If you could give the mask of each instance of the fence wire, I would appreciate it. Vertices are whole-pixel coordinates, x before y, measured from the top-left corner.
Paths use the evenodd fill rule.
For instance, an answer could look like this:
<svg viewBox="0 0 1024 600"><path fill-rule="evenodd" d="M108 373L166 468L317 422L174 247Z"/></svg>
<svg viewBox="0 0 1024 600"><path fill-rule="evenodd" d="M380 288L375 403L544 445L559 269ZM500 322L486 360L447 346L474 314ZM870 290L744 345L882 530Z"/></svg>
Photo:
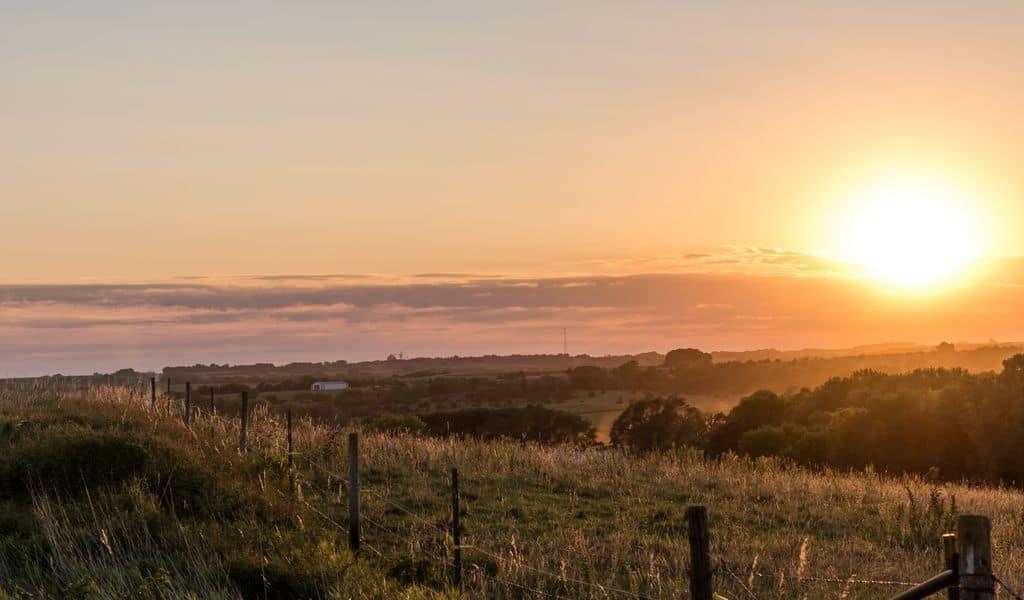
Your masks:
<svg viewBox="0 0 1024 600"><path fill-rule="evenodd" d="M1005 583L995 574L993 573L992 577L997 584L1013 598L1016 600L1024 600L1015 590L1011 588Z"/></svg>
<svg viewBox="0 0 1024 600"><path fill-rule="evenodd" d="M470 550L508 566L519 567L550 579L599 591L606 595L614 595L641 600L657 600L654 597L612 586L587 581L552 572L503 556L497 552L486 549L478 544L474 545L463 544L460 548ZM748 579L759 579L776 581L787 578L803 582L811 582L846 586L853 585L884 587L913 587L920 582L885 579L872 579L852 575L848 577L821 576L781 572L777 574L770 574L754 571L748 571L740 567ZM398 511L424 527L444 535L446 540L451 541L452 537L449 528L425 518L406 506L371 488L362 487L359 492L376 498L391 508ZM757 595L725 560L720 559L715 562L740 588L750 598L756 600ZM325 477L337 481L343 489L348 489L348 479L318 462L306 457L305 463ZM513 585L524 590L557 598L562 596L502 579L479 569L477 574L507 585ZM400 540L404 539L404 534L365 515L361 515L370 525ZM444 563L446 567L452 564L444 557L439 557L419 550L425 555ZM310 486L327 497L331 494L309 481ZM1006 585L999 582L1017 600L1024 600L1014 593ZM332 520L333 524L343 529L346 528Z"/></svg>
<svg viewBox="0 0 1024 600"><path fill-rule="evenodd" d="M469 574L475 576L482 577L510 589L513 588L539 596L551 598L558 600L572 600L571 598L536 588L491 574L480 568L476 568ZM404 541L407 536L392 528L388 527L365 515L361 515L360 518L380 530L393 536L397 541ZM347 528L306 500L301 502L315 513L340 530L345 531ZM451 568L454 564L444 556L436 556L421 550L418 552L441 563L443 569ZM389 504L402 509L406 513L424 522L427 522L405 507L389 501ZM383 553L362 539L359 544L368 548L381 558ZM329 494L319 486L309 481L309 486L327 497ZM462 545L462 549L474 548L474 546ZM316 465L308 463L322 469L322 465ZM430 524L433 529L435 524Z"/></svg>
<svg viewBox="0 0 1024 600"><path fill-rule="evenodd" d="M606 595L618 595L639 600L657 600L653 597L615 587L586 581L551 572L528 564L510 559L476 545L461 544L460 548L470 550L504 564L517 566L560 582L570 583L600 591ZM370 488L361 488L360 492L370 495L408 516L417 522L444 535L447 540L451 540L451 533L447 527L427 520L409 508ZM347 488L347 481L333 474L331 470L323 465L308 459L305 462L326 476L337 478L341 484ZM362 514L361 518L366 520L374 526L399 538L403 537L401 533L374 521ZM539 593L552 597L561 598L561 596L519 584L515 585L528 591ZM480 570L479 574L503 583L512 583ZM310 482L310 486L324 495L328 495L323 489ZM339 527L343 527L332 519L331 522ZM446 559L442 558L440 560L450 566Z"/></svg>

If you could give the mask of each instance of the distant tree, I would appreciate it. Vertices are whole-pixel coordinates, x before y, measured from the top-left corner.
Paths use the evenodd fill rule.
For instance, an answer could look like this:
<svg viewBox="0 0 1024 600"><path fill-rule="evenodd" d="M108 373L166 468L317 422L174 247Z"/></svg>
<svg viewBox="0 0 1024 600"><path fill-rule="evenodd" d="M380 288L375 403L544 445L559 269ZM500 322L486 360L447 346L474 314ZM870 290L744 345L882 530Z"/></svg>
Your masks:
<svg viewBox="0 0 1024 600"><path fill-rule="evenodd" d="M1017 354L1003 362L1003 370L999 377L1004 383L1017 385L1024 384L1024 354Z"/></svg>
<svg viewBox="0 0 1024 600"><path fill-rule="evenodd" d="M936 347L936 351L942 353L946 353L955 352L956 348L954 344L947 342L942 342Z"/></svg>
<svg viewBox="0 0 1024 600"><path fill-rule="evenodd" d="M659 451L686 446L699 446L703 444L707 428L707 421L700 411L681 398L655 398L633 403L623 411L613 424L610 436L611 443L615 446L623 447L642 452Z"/></svg>
<svg viewBox="0 0 1024 600"><path fill-rule="evenodd" d="M694 366L708 366L712 364L712 355L693 348L686 348L684 349L676 349L667 353L664 362L665 366L671 368Z"/></svg>
<svg viewBox="0 0 1024 600"><path fill-rule="evenodd" d="M568 443L580 445L592 445L596 434L594 427L581 416L536 405L521 407L511 407L494 409L476 408L450 412L426 414L421 416L431 434L444 436L457 435L489 439L502 437L533 440L546 443Z"/></svg>
<svg viewBox="0 0 1024 600"><path fill-rule="evenodd" d="M604 390L610 388L613 382L612 378L607 370L596 366L581 366L569 369L568 374L570 384L573 389L584 390Z"/></svg>
<svg viewBox="0 0 1024 600"><path fill-rule="evenodd" d="M711 454L717 455L730 450L737 450L739 442L746 432L766 426L779 424L784 420L786 404L785 399L770 391L763 390L742 399L723 421L710 433L708 449Z"/></svg>

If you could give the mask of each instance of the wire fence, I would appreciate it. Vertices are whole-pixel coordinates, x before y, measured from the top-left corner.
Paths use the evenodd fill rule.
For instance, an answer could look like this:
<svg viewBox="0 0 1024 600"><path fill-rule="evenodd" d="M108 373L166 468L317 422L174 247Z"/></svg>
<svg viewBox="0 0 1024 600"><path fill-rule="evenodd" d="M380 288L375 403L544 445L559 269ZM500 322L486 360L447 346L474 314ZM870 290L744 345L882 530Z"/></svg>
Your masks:
<svg viewBox="0 0 1024 600"><path fill-rule="evenodd" d="M918 584L913 581L866 578L855 574L845 577L814 575L781 571L777 573L765 573L730 563L720 556L716 556L714 563L717 570L731 578L748 598L757 599L758 595L737 571L743 572L748 581L756 579L777 582L784 580L830 584L847 588L852 585L885 588L910 588ZM632 598L639 600L658 600L664 596L653 596L605 584L587 581L547 570L508 556L501 551L476 543L462 544L461 548L469 550L503 565L511 572L525 570L541 577L561 584L568 589L569 585L591 590L608 597ZM451 532L442 524L428 520L413 509L371 488L360 488L360 492L379 501L387 507L408 518L417 525L443 535L446 542L452 543ZM474 574L483 576L493 582L544 597L559 598L568 598L557 593L544 590L481 571ZM348 483L344 478L337 475L337 471L314 460L308 460L304 462L312 470L325 477L337 480L341 488L348 489ZM401 541L408 541L408 535L384 524L373 518L361 513L360 518L381 532ZM423 554L450 569L452 564L445 555L436 555ZM329 497L330 493L309 481L308 484L324 496ZM340 529L346 527L332 519L331 523ZM1006 586L1000 583L1014 598L1019 598ZM375 554L381 555L380 551L374 550ZM324 513L312 507L317 513Z"/></svg>
<svg viewBox="0 0 1024 600"><path fill-rule="evenodd" d="M646 600L660 600L664 594L652 595L610 584L590 581L561 572L555 572L524 561L515 548L499 550L478 541L456 545L449 523L430 519L411 507L370 486L360 486L358 493L375 500L434 536L434 545L414 544L413 553L429 561L443 573L458 566L450 557L455 550L468 550L501 566L491 571L472 561L468 562L466 574L512 593L527 593L538 597L557 598L578 598L583 590L600 597ZM821 584L847 590L852 586L866 586L897 591L901 588L913 590L923 584L912 581L865 577L854 573L846 577L781 570L766 573L752 565L740 565L716 553L713 561L709 561L716 577L727 577L747 598L758 599L757 581L773 581L779 588L786 580ZM297 458L290 474L294 485L305 486L314 491L323 499L330 499L334 493L318 484L311 478L295 478L300 462L310 472L324 478L328 487L336 481L339 487L339 501L342 492L350 490L349 483L338 468L330 466L312 457L292 451L289 431L288 459L290 467ZM387 546L379 545L378 541L397 546L413 546L409 532L394 528L383 519L363 513L359 517L377 533L373 542L362 538L359 545L383 560L390 554ZM298 494L300 504L339 532L348 530L349 526L341 522L322 507ZM995 573L988 573L993 588L997 587L1010 597L1019 600L1024 599ZM156 404L157 392L155 386L151 390L152 403L143 403L164 416L177 413ZM513 577L522 570L537 576L531 580L518 580ZM0 389L1 400L13 395L11 387ZM131 399L146 400L146 394L132 394ZM13 389L17 394L33 387L27 386ZM82 386L69 387L70 391L82 393ZM248 415L242 410L243 428ZM167 400L168 396L161 394L160 399ZM211 409L210 419L216 415Z"/></svg>

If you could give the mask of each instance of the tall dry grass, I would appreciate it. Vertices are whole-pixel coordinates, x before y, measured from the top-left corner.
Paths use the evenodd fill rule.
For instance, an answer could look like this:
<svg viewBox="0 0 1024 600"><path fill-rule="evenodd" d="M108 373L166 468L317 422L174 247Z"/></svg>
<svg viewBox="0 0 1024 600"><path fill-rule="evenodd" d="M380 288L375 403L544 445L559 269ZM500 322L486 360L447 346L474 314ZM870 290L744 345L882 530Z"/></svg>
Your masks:
<svg viewBox="0 0 1024 600"><path fill-rule="evenodd" d="M344 537L345 509L346 431L304 420L295 424L296 471L287 474L285 437L281 419L260 406L254 410L248 455L238 454L238 420L200 412L190 427L181 424L179 406L165 397L152 409L145 394L120 387L84 390L24 390L0 393L0 413L6 419L34 420L91 405L110 418L110 429L151 432L195 452L223 473L288 508L291 519L240 528L245 531L289 530L324 543L286 550L337 567L337 578L325 577L320 589L324 597L430 597L450 594L445 585L452 546L445 530L450 518L449 469L458 466L463 481L465 597L687 598L688 551L683 513L688 505L705 504L710 512L716 589L727 598L886 598L903 588L894 582L922 581L941 569L939 535L952 527L958 514L973 513L989 515L993 523L995 569L1012 587L1024 584L1024 495L1013 489L930 483L917 477L891 477L872 472L814 472L769 459L708 461L692 452L633 457L618 451L375 434L361 436L363 530L366 547L357 562L336 544ZM40 493L34 496L34 512L57 563L52 575L70 582L82 573L97 573L112 597L126 597L139 578L118 576L133 569L135 555L175 552L176 570L166 569L168 597L239 595L223 562L224 544L195 543L169 548L146 536L141 525L107 507L89 516L63 507L60 496ZM239 525L224 515L225 529ZM136 495L141 504L149 501L141 489Z"/></svg>

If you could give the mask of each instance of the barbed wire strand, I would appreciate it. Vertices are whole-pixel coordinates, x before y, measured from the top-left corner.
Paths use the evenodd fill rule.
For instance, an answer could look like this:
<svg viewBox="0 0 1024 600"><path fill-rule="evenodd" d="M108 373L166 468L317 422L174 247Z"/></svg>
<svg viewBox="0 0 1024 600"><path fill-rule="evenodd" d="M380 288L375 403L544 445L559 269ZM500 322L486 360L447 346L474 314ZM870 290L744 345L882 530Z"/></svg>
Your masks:
<svg viewBox="0 0 1024 600"><path fill-rule="evenodd" d="M875 580L859 578L852 576L848 578L802 575L789 574L786 576L801 581L805 581L825 583L870 585L879 586L893 586L912 587L917 585L921 582L915 582L892 580ZM777 580L780 576L777 574L768 574L753 572L748 575L758 578Z"/></svg>
<svg viewBox="0 0 1024 600"><path fill-rule="evenodd" d="M613 593L643 600L656 600L649 596L610 586L593 583L550 572L528 564L515 561L498 555L483 549L479 546L473 546L475 551L488 557L506 564L514 564L535 572L557 580L581 585L600 590L606 594Z"/></svg>
<svg viewBox="0 0 1024 600"><path fill-rule="evenodd" d="M472 549L479 553L507 564L513 563L532 571L554 579L578 584L600 590L605 593L618 594L642 600L655 600L651 597L614 587L585 581L549 572L525 563L519 563L485 550L478 546L471 546L463 544L462 549ZM362 489L360 490L379 499L429 528L437 530L450 539L451 535L447 528L442 525L428 521L403 505L371 489ZM324 473L328 473L331 471L312 461L306 461ZM372 523L377 527L387 530L396 535L402 535L378 523ZM319 486L311 485L316 489L324 493Z"/></svg>
<svg viewBox="0 0 1024 600"><path fill-rule="evenodd" d="M359 517L363 521L382 531L391 535L400 542L407 542L407 536L395 529L389 527L364 514ZM347 531L346 527L338 522L315 507L306 500L302 500L303 503L316 513L343 531ZM428 557L439 562L443 563L443 567L447 567L451 565L451 561L441 554L436 554L425 551L421 546L418 552L420 555ZM369 548L379 556L383 557L383 553L370 545L364 540L360 540L360 544ZM310 487L324 495L328 494L321 487L310 482ZM468 547L463 544L463 548Z"/></svg>
<svg viewBox="0 0 1024 600"><path fill-rule="evenodd" d="M618 594L643 600L653 600L651 597L614 587L581 580L550 572L528 564L514 561L483 549L479 546L470 546L463 544L462 549L471 548L484 555L507 564L514 564L553 579L574 583L609 593ZM854 584L861 585L914 587L917 582L860 578L853 576L846 578L789 574L791 578L801 581L847 585ZM400 503L393 500L371 488L361 488L361 492L374 497L426 527L440 532L450 539L451 535L446 527L435 522L431 522ZM348 482L344 478L334 474L331 470L307 458L305 462L323 474L335 479L343 486L347 488ZM757 597L722 560L720 565L752 599ZM399 532L363 516L366 520L376 527L398 537L403 535ZM750 571L749 576L754 578L777 580L779 576ZM328 493L310 482L311 486L326 495ZM1009 592L1009 588L1001 584Z"/></svg>
<svg viewBox="0 0 1024 600"><path fill-rule="evenodd" d="M346 531L348 529L340 524L328 515L317 508L307 501L302 500L302 503L323 519L332 524L342 531ZM366 547L380 557L383 557L383 553L372 545L361 541L361 545Z"/></svg>
<svg viewBox="0 0 1024 600"><path fill-rule="evenodd" d="M451 536L446 527L435 522L432 522L420 516L408 508L371 488L360 488L360 492L376 498L387 504L393 508L403 513L427 527L438 530L447 536ZM322 474L330 474L330 470L311 461L306 461L312 466L320 470ZM348 481L332 474L329 476L337 478L340 483L347 488Z"/></svg>
<svg viewBox="0 0 1024 600"><path fill-rule="evenodd" d="M737 574L724 563L720 563L720 567L731 577L732 577L741 588L751 599L756 600L757 596L742 580Z"/></svg>
<svg viewBox="0 0 1024 600"><path fill-rule="evenodd" d="M897 586L912 587L917 585L921 582L914 582L897 580L873 579L851 575L847 578L828 576L804 575L785 573L786 576L796 580L825 583L870 585L881 586ZM718 555L715 560L715 564L732 575L736 570L746 571L746 567L729 563ZM779 578L780 573L770 574L754 571L748 571L748 577L775 580Z"/></svg>
<svg viewBox="0 0 1024 600"><path fill-rule="evenodd" d="M498 583L508 588L516 588L524 591L559 600L572 600L571 598L535 588L490 574L483 570L478 568L476 574ZM304 504L324 519L343 531L345 527L307 501L303 500ZM361 517L372 525L399 538L404 537L401 533L380 523L362 514ZM446 558L432 555L421 550L420 553L439 560L446 569L454 564ZM379 556L384 556L381 552L365 542L361 543L369 548ZM310 482L310 486L321 493L326 495L325 491L319 486ZM474 546L463 544L462 549L474 548Z"/></svg>
<svg viewBox="0 0 1024 600"><path fill-rule="evenodd" d="M1004 582L995 574L993 573L992 577L998 585L1002 588L1011 596L1016 600L1024 600L1015 590L1011 588Z"/></svg>

